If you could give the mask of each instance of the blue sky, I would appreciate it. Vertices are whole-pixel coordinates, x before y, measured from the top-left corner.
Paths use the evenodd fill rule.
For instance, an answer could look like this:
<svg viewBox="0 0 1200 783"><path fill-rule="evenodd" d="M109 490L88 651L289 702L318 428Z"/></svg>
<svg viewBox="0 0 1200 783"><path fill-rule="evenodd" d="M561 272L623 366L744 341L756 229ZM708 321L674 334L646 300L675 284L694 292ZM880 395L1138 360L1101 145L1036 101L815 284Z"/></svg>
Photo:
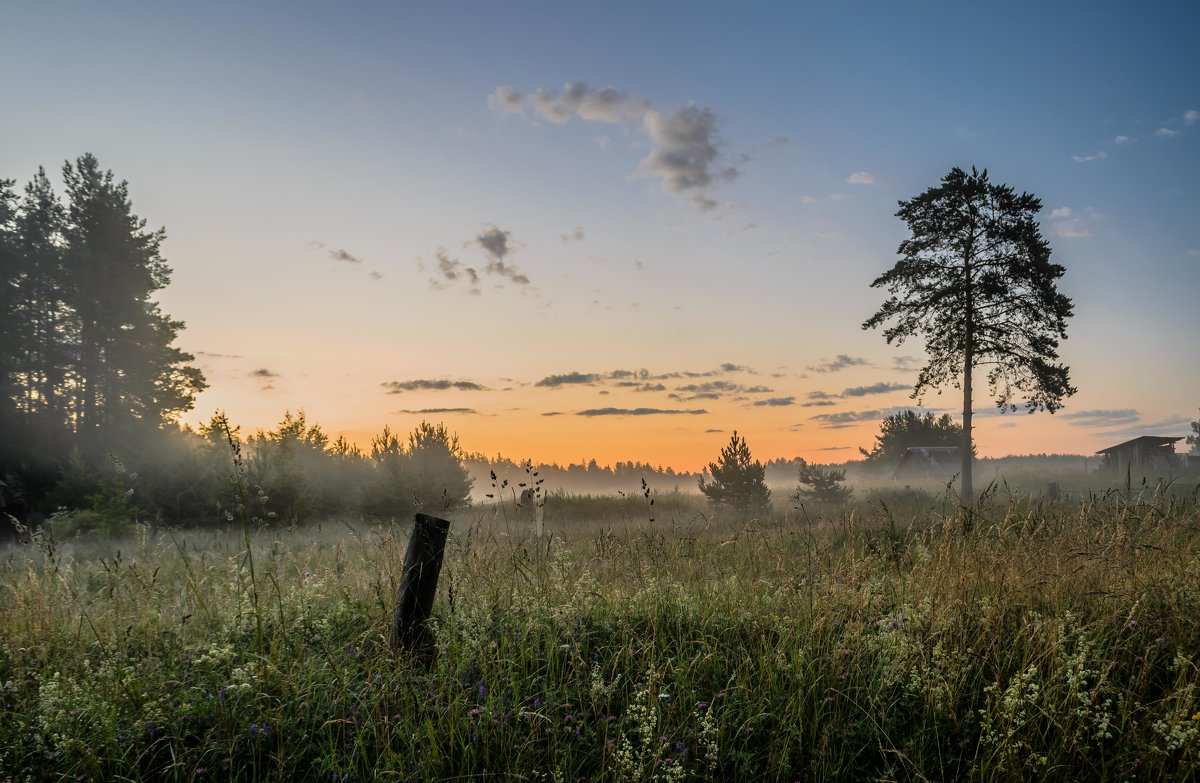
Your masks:
<svg viewBox="0 0 1200 783"><path fill-rule="evenodd" d="M7 120L0 124L0 175L26 181L40 163L53 171L87 150L129 182L136 212L169 232L165 253L176 274L162 304L189 325L182 339L211 378L192 420L222 408L251 428L270 425L289 407L353 437L442 417L474 449L550 460L590 455L698 466L738 427L762 456L848 457L870 443L881 415L911 403L901 385L912 385L921 346L891 347L858 327L883 298L868 282L891 265L904 231L895 204L937 183L953 165L988 167L994 179L1043 198L1042 223L1077 309L1062 354L1080 391L1058 416L980 418L980 453L1087 452L1141 432L1184 435L1200 401L1194 348L1200 268L1200 51L1200 7L1190 4L799 3L754 9L712 4L109 3L11 4L0 37ZM618 374L642 369L659 380L637 392ZM960 407L952 389L925 404L952 411ZM575 383L538 384L570 373Z"/></svg>

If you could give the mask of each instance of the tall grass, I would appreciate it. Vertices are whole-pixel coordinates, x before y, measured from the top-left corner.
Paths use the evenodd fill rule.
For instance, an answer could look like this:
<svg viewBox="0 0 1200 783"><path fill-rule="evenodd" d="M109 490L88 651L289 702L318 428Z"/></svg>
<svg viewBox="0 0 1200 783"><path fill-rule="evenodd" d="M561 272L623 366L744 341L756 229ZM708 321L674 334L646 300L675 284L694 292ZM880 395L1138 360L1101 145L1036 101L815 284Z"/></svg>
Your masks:
<svg viewBox="0 0 1200 783"><path fill-rule="evenodd" d="M156 531L130 540L10 549L0 568L0 780L434 780L480 778L524 780L967 780L1194 779L1200 750L1200 513L1192 500L1107 498L1070 504L996 494L967 527L952 503L890 507L883 503L771 522L724 523L684 508L649 521L623 505L600 520L546 511L547 537L528 536L523 525L478 510L455 515L427 656L395 655L385 643L407 530L335 521L311 528L176 534Z"/></svg>

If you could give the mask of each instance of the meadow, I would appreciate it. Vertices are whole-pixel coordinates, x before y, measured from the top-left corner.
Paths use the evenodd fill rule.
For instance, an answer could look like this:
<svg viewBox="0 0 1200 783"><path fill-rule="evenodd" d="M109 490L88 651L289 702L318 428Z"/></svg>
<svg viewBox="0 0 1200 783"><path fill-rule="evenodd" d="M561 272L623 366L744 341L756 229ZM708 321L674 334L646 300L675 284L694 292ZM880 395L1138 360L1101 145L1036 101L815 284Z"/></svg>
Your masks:
<svg viewBox="0 0 1200 783"><path fill-rule="evenodd" d="M996 490L970 515L951 496L912 492L861 500L846 509L808 508L761 520L718 518L691 496L607 498L547 497L541 538L517 508L479 504L449 514L453 524L426 648L410 654L389 649L387 635L411 519L387 523L338 518L298 529L246 521L219 531L140 530L130 539L53 541L43 537L4 550L0 571L0 781L85 780L457 780L586 781L797 780L1193 780L1200 758L1200 515L1195 495L1152 493L1047 500L1038 495Z"/></svg>

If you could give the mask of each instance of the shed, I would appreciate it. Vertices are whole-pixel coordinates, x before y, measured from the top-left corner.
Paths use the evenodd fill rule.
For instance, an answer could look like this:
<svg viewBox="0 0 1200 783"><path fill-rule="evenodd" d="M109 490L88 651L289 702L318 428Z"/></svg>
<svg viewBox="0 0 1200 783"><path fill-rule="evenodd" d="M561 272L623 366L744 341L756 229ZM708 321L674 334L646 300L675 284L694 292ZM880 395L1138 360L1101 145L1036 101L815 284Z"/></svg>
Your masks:
<svg viewBox="0 0 1200 783"><path fill-rule="evenodd" d="M961 471L960 449L956 446L924 446L922 447L907 447L893 474L893 479L928 478L949 478Z"/></svg>
<svg viewBox="0 0 1200 783"><path fill-rule="evenodd" d="M1101 469L1124 470L1128 468L1151 468L1170 469L1179 465L1179 460L1174 451L1174 443L1183 439L1182 437L1152 436L1142 436L1109 447L1096 452L1102 456Z"/></svg>

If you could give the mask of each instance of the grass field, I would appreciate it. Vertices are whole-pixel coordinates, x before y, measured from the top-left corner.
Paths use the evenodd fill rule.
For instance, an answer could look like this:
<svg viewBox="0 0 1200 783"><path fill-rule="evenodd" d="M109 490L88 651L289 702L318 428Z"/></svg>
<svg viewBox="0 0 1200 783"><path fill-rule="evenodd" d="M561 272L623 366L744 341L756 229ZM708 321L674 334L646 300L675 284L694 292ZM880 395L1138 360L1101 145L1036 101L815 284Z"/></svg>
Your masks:
<svg viewBox="0 0 1200 783"><path fill-rule="evenodd" d="M395 654L385 643L409 527L334 520L303 530L246 526L220 532L146 531L135 539L27 544L5 550L0 568L0 780L664 780L1192 780L1200 759L1200 516L1194 496L1057 501L995 494L969 519L950 501L915 494L905 502L862 502L847 512L812 509L765 521L713 520L703 507L678 499L650 508L644 498L547 503L544 538L532 537L528 520L482 507L455 513L426 656Z"/></svg>

